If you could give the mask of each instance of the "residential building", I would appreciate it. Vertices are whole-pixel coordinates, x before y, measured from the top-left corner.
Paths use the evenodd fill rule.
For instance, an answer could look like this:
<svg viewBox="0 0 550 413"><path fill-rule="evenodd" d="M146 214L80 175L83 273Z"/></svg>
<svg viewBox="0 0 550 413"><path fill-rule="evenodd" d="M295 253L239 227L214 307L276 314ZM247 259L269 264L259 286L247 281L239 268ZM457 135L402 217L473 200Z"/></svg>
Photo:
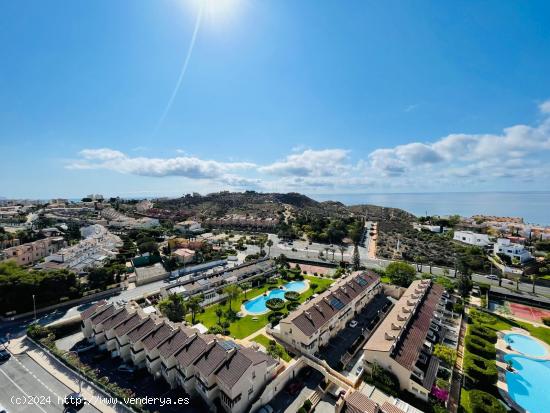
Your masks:
<svg viewBox="0 0 550 413"><path fill-rule="evenodd" d="M432 354L434 346L441 338L443 305L440 301L443 293L443 287L428 280L415 280L407 289L368 340L363 349L365 367L368 372L375 363L385 369L390 371L398 378L401 389L412 392L415 396L427 400L435 380L439 365L439 360Z"/></svg>
<svg viewBox="0 0 550 413"><path fill-rule="evenodd" d="M195 251L190 249L184 248L180 248L176 250L171 254L177 259L179 263L183 264L187 264L193 262L195 258Z"/></svg>
<svg viewBox="0 0 550 413"><path fill-rule="evenodd" d="M277 374L278 362L266 354L250 348L246 348L232 341L218 338L214 335L202 334L194 329L171 323L153 314L145 314L134 301L125 307L120 308L103 300L81 313L83 334L88 340L111 352L112 357L119 357L125 362L132 363L138 368L145 368L157 378L163 377L173 388L180 386L189 394L201 396L212 409L218 402L227 413L247 413L266 386Z"/></svg>
<svg viewBox="0 0 550 413"><path fill-rule="evenodd" d="M502 254L509 256L512 260L516 260L520 263L526 262L532 259L530 252L526 249L524 245L513 243L507 238L498 238L496 242L493 247L493 251L495 255Z"/></svg>
<svg viewBox="0 0 550 413"><path fill-rule="evenodd" d="M14 260L19 265L32 265L48 256L57 252L66 246L66 243L63 237L49 237L43 239L4 249L2 252L3 258L2 260Z"/></svg>
<svg viewBox="0 0 550 413"><path fill-rule="evenodd" d="M485 247L491 243L487 234L481 234L470 231L455 231L453 239L460 242L481 247Z"/></svg>
<svg viewBox="0 0 550 413"><path fill-rule="evenodd" d="M310 301L304 304L284 318L274 330L274 334L303 353L312 354L316 353L320 347L328 344L329 340L345 327L347 322L351 320L373 297L381 291L380 279L375 273L368 271L343 278L334 284L331 288Z"/></svg>
<svg viewBox="0 0 550 413"><path fill-rule="evenodd" d="M185 221L179 222L174 225L174 229L179 232L184 233L195 233L200 232L202 231L202 227L200 223L196 221L191 220L187 220Z"/></svg>

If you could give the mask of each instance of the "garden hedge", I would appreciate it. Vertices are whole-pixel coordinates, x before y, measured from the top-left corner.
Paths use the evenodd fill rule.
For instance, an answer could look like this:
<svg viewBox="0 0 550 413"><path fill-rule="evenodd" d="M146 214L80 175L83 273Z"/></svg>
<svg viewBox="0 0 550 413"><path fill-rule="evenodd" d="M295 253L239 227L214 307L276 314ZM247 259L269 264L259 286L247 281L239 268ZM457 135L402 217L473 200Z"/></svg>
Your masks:
<svg viewBox="0 0 550 413"><path fill-rule="evenodd" d="M476 324L475 324L470 327L469 333L476 336L480 337L491 343L496 343L497 339L497 335L495 331L482 325Z"/></svg>
<svg viewBox="0 0 550 413"><path fill-rule="evenodd" d="M499 400L492 395L483 391L477 390L473 390L469 392L469 402L470 408L472 413L506 413L506 410Z"/></svg>
<svg viewBox="0 0 550 413"><path fill-rule="evenodd" d="M265 304L267 308L273 311L277 311L283 309L285 305L285 301L279 298L273 298L268 300L267 300Z"/></svg>
<svg viewBox="0 0 550 413"><path fill-rule="evenodd" d="M289 301L298 301L300 296L301 295L297 292L293 291L286 291L284 295L285 299Z"/></svg>
<svg viewBox="0 0 550 413"><path fill-rule="evenodd" d="M498 377L498 373L495 360L488 360L473 354L467 354L464 359L463 369L465 374L475 383L479 385L492 385L496 384Z"/></svg>
<svg viewBox="0 0 550 413"><path fill-rule="evenodd" d="M468 335L465 339L465 346L467 350L474 354L487 359L494 359L496 356L496 352L495 345L484 339L476 335Z"/></svg>

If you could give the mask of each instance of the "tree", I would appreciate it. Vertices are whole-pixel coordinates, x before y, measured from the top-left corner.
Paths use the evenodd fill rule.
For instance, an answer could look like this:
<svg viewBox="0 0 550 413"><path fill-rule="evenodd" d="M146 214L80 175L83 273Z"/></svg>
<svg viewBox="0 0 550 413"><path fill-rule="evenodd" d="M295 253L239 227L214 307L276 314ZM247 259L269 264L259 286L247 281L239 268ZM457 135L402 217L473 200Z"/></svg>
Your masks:
<svg viewBox="0 0 550 413"><path fill-rule="evenodd" d="M275 340L270 340L269 343L268 347L266 350L268 355L278 360L282 357L283 353L283 349L282 346L278 345Z"/></svg>
<svg viewBox="0 0 550 413"><path fill-rule="evenodd" d="M318 284L314 283L310 283L310 287L313 292L316 292L314 291L318 288Z"/></svg>
<svg viewBox="0 0 550 413"><path fill-rule="evenodd" d="M268 257L270 257L270 250L273 245L273 241L270 239L268 239L266 243L266 244L268 248Z"/></svg>
<svg viewBox="0 0 550 413"><path fill-rule="evenodd" d="M218 318L218 324L222 325L221 324L221 317L223 314L223 309L219 306L218 306L215 311L215 313Z"/></svg>
<svg viewBox="0 0 550 413"><path fill-rule="evenodd" d="M224 288L223 292L228 296L230 304L230 310L233 311L232 306L232 301L238 297L241 292L241 290L238 285L232 284Z"/></svg>
<svg viewBox="0 0 550 413"><path fill-rule="evenodd" d="M447 346L439 344L436 344L434 348L434 355L451 367L455 365L454 364L456 360L457 354L456 350L453 349Z"/></svg>
<svg viewBox="0 0 550 413"><path fill-rule="evenodd" d="M343 258L344 253L346 250L347 249L346 246L342 245L341 244L338 248L339 252L340 250L341 256L341 262L345 261L344 260L344 256Z"/></svg>
<svg viewBox="0 0 550 413"><path fill-rule="evenodd" d="M170 321L175 322L181 322L185 318L186 310L187 310L185 302L182 296L174 293L169 295L168 297L162 300L157 304L162 314L167 317Z"/></svg>
<svg viewBox="0 0 550 413"><path fill-rule="evenodd" d="M107 268L94 268L89 271L87 278L88 280L88 285L90 289L106 289L110 285L114 283L113 272L108 270Z"/></svg>
<svg viewBox="0 0 550 413"><path fill-rule="evenodd" d="M196 319L195 321L196 314L200 312L202 308L199 304L204 300L204 296L200 295L196 296L194 296L189 299L187 303L187 306L191 313L191 320L192 324L195 324Z"/></svg>
<svg viewBox="0 0 550 413"><path fill-rule="evenodd" d="M353 253L352 260L353 269L354 271L358 271L360 268L360 258L358 246L359 245L355 244Z"/></svg>
<svg viewBox="0 0 550 413"><path fill-rule="evenodd" d="M387 266L385 271L386 275L390 278L391 283L400 286L407 287L411 284L415 277L416 273L415 268L411 265L404 262L392 262Z"/></svg>
<svg viewBox="0 0 550 413"><path fill-rule="evenodd" d="M246 300L247 298L247 290L251 288L251 283L247 282L241 284L241 287L244 293L245 297Z"/></svg>

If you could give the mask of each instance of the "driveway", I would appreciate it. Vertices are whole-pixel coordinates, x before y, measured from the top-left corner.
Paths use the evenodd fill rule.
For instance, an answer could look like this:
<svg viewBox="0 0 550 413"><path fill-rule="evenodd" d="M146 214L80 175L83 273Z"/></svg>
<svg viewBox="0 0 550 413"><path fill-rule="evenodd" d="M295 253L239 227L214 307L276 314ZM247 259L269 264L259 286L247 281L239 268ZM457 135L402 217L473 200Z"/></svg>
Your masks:
<svg viewBox="0 0 550 413"><path fill-rule="evenodd" d="M327 345L319 350L318 357L324 360L333 368L338 371L342 370L341 359L349 350L354 351L359 343L357 341L364 332L372 329L385 314L392 304L384 295L377 295L365 306L361 312L356 315L354 319L358 322L357 326L353 328L348 326L331 339Z"/></svg>

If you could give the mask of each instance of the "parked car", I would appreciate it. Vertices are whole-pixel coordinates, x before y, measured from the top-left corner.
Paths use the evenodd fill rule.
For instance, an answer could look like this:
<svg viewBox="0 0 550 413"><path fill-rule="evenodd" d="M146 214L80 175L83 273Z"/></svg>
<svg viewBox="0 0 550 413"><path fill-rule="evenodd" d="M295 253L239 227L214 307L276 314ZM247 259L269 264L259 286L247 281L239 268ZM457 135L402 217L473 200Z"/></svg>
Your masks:
<svg viewBox="0 0 550 413"><path fill-rule="evenodd" d="M95 344L86 342L83 342L76 345L73 350L74 351L77 353L81 353L92 349L95 347Z"/></svg>
<svg viewBox="0 0 550 413"><path fill-rule="evenodd" d="M79 393L76 392L71 394L67 395L63 404L65 413L66 412L76 412L82 409L84 406L86 402L83 396Z"/></svg>
<svg viewBox="0 0 550 413"><path fill-rule="evenodd" d="M290 395L294 395L298 393L303 387L304 386L303 383L299 382L292 382L287 388L287 390Z"/></svg>
<svg viewBox="0 0 550 413"><path fill-rule="evenodd" d="M94 355L92 358L94 362L97 362L102 361L108 358L109 358L109 353L105 352L99 352L99 353Z"/></svg>
<svg viewBox="0 0 550 413"><path fill-rule="evenodd" d="M258 410L258 413L273 413L274 411L274 409L268 404L266 405L265 405Z"/></svg>
<svg viewBox="0 0 550 413"><path fill-rule="evenodd" d="M487 275L486 278L490 280L497 280L497 282L499 278L497 277L499 276L494 275Z"/></svg>
<svg viewBox="0 0 550 413"><path fill-rule="evenodd" d="M0 351L0 361L3 362L8 360L11 356L9 352L3 349L1 350Z"/></svg>
<svg viewBox="0 0 550 413"><path fill-rule="evenodd" d="M351 328L355 328L358 324L359 323L355 320L351 320L349 324L349 325Z"/></svg>
<svg viewBox="0 0 550 413"><path fill-rule="evenodd" d="M8 413L6 409L1 405L0 406L0 413Z"/></svg>
<svg viewBox="0 0 550 413"><path fill-rule="evenodd" d="M360 376L361 375L363 371L363 367L362 366L358 366L356 370L357 377L358 376Z"/></svg>
<svg viewBox="0 0 550 413"><path fill-rule="evenodd" d="M134 373L136 370L137 369L133 366L128 365L126 364L122 364L116 369L120 372L130 373Z"/></svg>

